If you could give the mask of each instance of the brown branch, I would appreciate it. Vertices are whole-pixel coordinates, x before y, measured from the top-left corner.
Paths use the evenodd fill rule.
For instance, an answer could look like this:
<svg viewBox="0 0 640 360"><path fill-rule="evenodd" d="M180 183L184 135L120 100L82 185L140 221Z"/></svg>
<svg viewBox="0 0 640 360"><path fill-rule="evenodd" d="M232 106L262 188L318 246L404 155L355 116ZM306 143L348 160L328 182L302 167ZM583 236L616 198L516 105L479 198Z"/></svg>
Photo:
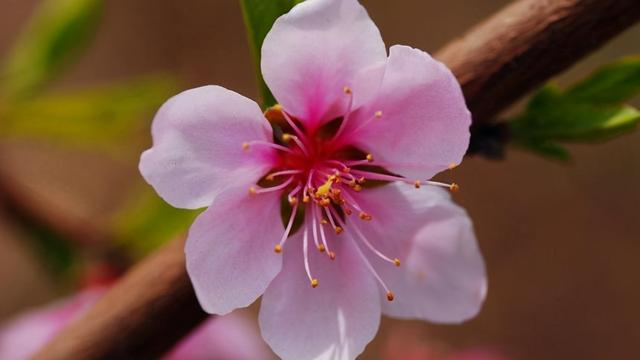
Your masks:
<svg viewBox="0 0 640 360"><path fill-rule="evenodd" d="M171 348L178 340L205 319L206 315L199 307L191 284L185 270L185 261L183 253L184 240L180 239L169 244L130 270L82 319L66 329L34 358L41 359L155 359Z"/></svg>
<svg viewBox="0 0 640 360"><path fill-rule="evenodd" d="M476 121L486 121L531 89L577 60L638 20L640 16L640 0L520 0L470 31L466 36L446 47L437 56L450 66L462 84L469 105ZM37 354L37 359L63 359L148 358L158 354L169 347L182 335L204 318L186 275L182 241L176 241L139 265L127 275L85 316L75 322Z"/></svg>
<svg viewBox="0 0 640 360"><path fill-rule="evenodd" d="M437 53L436 57L448 65L461 83L468 105L474 116L474 122L485 122L530 91L593 51L640 19L640 0L523 0L515 2L472 29L462 38L453 42Z"/></svg>

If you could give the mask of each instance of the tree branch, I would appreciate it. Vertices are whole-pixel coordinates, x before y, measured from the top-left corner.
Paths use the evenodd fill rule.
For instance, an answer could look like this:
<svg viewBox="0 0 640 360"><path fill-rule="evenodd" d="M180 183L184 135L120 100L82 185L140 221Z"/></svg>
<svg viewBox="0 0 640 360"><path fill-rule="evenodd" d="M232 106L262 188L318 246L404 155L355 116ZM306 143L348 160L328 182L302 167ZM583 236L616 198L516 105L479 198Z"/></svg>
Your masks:
<svg viewBox="0 0 640 360"><path fill-rule="evenodd" d="M34 357L36 359L155 359L170 349L183 336L205 319L206 315L199 306L189 279L185 270L185 261L183 253L184 239L178 239L162 248L129 271L110 291L77 322L63 331L56 339Z"/></svg>
<svg viewBox="0 0 640 360"><path fill-rule="evenodd" d="M459 80L475 122L486 122L531 90L545 82L638 21L640 17L640 0L521 0L513 3L469 31L466 35L444 47L436 56L450 68Z"/></svg>
<svg viewBox="0 0 640 360"><path fill-rule="evenodd" d="M483 23L472 29L466 36L444 48L437 56L451 68L461 83L475 121L485 122L529 91L582 57L640 19L640 0L520 0L504 9ZM61 359L150 358L161 353L204 318L186 274L182 241L176 241L142 262L128 274L92 309L55 338L37 355L36 359Z"/></svg>

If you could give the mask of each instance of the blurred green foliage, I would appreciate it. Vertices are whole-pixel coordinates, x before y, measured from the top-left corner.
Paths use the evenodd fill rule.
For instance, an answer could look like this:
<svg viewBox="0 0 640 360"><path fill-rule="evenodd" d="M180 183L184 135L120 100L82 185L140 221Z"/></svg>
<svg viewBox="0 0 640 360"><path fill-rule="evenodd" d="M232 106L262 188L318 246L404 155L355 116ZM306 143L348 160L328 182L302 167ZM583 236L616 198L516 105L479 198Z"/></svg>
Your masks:
<svg viewBox="0 0 640 360"><path fill-rule="evenodd" d="M147 76L112 84L55 93L46 91L47 86L81 55L99 25L103 4L103 0L44 0L40 5L3 61L0 70L0 139L25 139L100 152L108 156L121 155L121 159L137 162L143 139L147 140L152 114L176 90L175 80L167 75ZM144 206L135 201L123 206L120 214L114 215L121 221L113 222L113 228L103 230L121 237L115 239L118 244L128 246L127 250L137 254L153 247L175 235L170 230L172 224L183 230L189 222L179 210L170 209L153 193L146 188L132 195L133 199L148 198ZM71 240L63 238L53 229L25 217L19 222L34 240L34 248L54 274L64 276L72 274L71 270L82 260ZM121 229L131 230L131 235L126 234Z"/></svg>
<svg viewBox="0 0 640 360"><path fill-rule="evenodd" d="M60 145L79 147L92 150L102 150L111 154L128 150L139 150L131 140L141 133L148 133L150 115L167 97L176 87L172 78L165 76L148 76L122 83L62 93L44 94L29 101L13 102L11 107L6 110L5 118L0 125L0 136L6 138L23 138L46 141Z"/></svg>
<svg viewBox="0 0 640 360"><path fill-rule="evenodd" d="M267 1L261 0L240 0L240 2L249 39L249 43L253 57L258 81L262 97L262 104L264 108L274 105L276 101L269 89L264 82L261 73L260 64L261 48L265 37L278 17L286 13L294 6L304 0L271 0Z"/></svg>
<svg viewBox="0 0 640 360"><path fill-rule="evenodd" d="M2 74L2 88L4 95L12 98L32 95L43 87L50 80L59 75L61 69L71 61L75 55L79 55L96 28L99 21L102 8L102 0L47 0L41 4L20 36L5 62Z"/></svg>
<svg viewBox="0 0 640 360"><path fill-rule="evenodd" d="M125 208L113 218L112 222L114 234L119 243L129 250L131 255L136 258L142 257L169 240L184 234L197 215L198 211L179 209L173 207L157 196L151 188L145 184L141 190L135 192L138 193Z"/></svg>
<svg viewBox="0 0 640 360"><path fill-rule="evenodd" d="M569 153L559 142L592 142L606 140L626 133L634 129L640 120L640 111L625 103L640 93L640 56L627 58L601 68L587 78L570 87L564 91L553 84L546 85L532 97L524 112L510 121L510 128L513 139L516 143L541 155L560 160L569 160Z"/></svg>

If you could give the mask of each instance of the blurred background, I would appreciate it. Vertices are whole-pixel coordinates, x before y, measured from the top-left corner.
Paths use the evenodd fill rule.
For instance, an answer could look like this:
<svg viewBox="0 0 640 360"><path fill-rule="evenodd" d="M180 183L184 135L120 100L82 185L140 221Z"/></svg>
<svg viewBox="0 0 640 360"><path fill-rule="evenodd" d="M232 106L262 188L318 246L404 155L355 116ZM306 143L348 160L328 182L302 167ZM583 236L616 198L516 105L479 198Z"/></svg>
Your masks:
<svg viewBox="0 0 640 360"><path fill-rule="evenodd" d="M138 154L150 144L149 127L154 111L165 99L183 89L216 83L257 100L258 90L240 8L236 1L185 0L181 1L136 0L108 0L91 20L84 46L55 71L60 75L53 77L32 96L4 107L0 95L0 190L9 183L28 213L48 213L67 236L56 235L48 225L34 224L6 200L0 211L0 321L69 293L83 284L108 282L161 243L181 233L195 214L170 209L159 201L137 172ZM425 323L384 319L377 339L368 346L362 359L394 359L412 349L424 359L427 353L486 348L510 359L637 359L640 340L639 234L640 204L640 131L601 144L569 146L573 160L566 165L509 147L504 162L471 157L447 177L463 186L455 199L467 209L473 219L489 272L489 291L485 307L478 317L460 326L437 326ZM388 45L402 43L433 52L506 4L507 0L408 0L404 1L362 0ZM0 0L0 63L9 55L43 2L36 0ZM597 67L626 55L640 53L640 26L635 26L571 69L558 80L563 85L585 76Z"/></svg>

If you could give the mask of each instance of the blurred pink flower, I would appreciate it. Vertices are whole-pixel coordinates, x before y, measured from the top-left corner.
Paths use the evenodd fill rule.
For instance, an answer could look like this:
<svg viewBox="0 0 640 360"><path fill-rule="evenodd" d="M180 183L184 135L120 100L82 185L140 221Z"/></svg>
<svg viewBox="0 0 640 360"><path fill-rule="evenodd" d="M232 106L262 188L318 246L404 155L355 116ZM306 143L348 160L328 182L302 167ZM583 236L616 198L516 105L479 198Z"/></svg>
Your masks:
<svg viewBox="0 0 640 360"><path fill-rule="evenodd" d="M82 314L102 296L107 288L92 288L42 308L26 313L7 323L0 330L0 360L22 360L30 358L35 353L76 317ZM190 335L180 342L164 359L168 360L252 360L271 359L270 354L256 329L252 328L251 324L240 315L232 314L226 316L213 318L205 322Z"/></svg>
<svg viewBox="0 0 640 360"><path fill-rule="evenodd" d="M412 331L408 328L397 328L391 331L390 335L385 343L381 356L382 359L391 360L486 360L509 360L501 351L494 348L486 347L475 347L463 350L453 350L439 343L424 339L420 332Z"/></svg>
<svg viewBox="0 0 640 360"><path fill-rule="evenodd" d="M152 127L153 147L143 153L140 163L141 174L167 202L176 207L193 209L210 206L192 225L186 247L187 268L202 307L209 313L222 314L247 306L263 294L260 321L262 335L276 353L284 359L355 358L378 331L380 314L458 324L478 313L486 293L485 267L466 211L452 203L442 186L456 191L457 186L427 180L433 176L460 163L468 145L471 119L459 85L450 70L423 51L404 46L391 46L389 57L379 32L365 10L356 0L307 0L276 20L262 46L262 76L280 104L263 115L257 103L217 85L188 90L167 101L156 114ZM274 134L269 121L278 129Z"/></svg>

